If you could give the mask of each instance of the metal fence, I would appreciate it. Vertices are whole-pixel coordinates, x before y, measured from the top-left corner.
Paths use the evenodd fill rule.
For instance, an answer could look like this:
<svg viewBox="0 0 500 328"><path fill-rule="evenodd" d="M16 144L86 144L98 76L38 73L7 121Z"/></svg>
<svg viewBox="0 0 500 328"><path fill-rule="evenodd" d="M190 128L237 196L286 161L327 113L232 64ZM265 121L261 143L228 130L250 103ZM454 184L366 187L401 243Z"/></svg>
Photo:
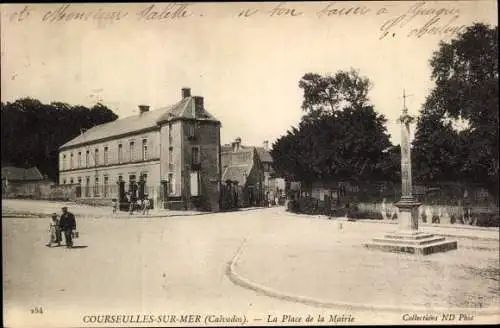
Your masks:
<svg viewBox="0 0 500 328"><path fill-rule="evenodd" d="M124 195L120 195L120 187L117 185L96 185L94 186L82 186L76 188L76 193L77 197L82 198L104 198L111 199L115 198L118 199L123 198ZM148 185L144 187L144 193L150 198L156 198L161 199L163 195L161 186ZM129 188L125 188L124 191L125 193L129 192Z"/></svg>

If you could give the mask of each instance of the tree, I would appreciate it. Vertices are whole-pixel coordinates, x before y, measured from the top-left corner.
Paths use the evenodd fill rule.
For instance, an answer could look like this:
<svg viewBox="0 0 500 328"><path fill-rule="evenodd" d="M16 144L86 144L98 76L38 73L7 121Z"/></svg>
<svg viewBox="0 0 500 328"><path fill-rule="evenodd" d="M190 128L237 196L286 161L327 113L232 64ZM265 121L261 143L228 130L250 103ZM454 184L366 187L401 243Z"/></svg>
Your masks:
<svg viewBox="0 0 500 328"><path fill-rule="evenodd" d="M462 173L463 159L463 140L459 132L454 130L450 121L443 121L443 114L435 110L423 108L421 114L417 121L417 127L413 144L412 160L414 164L414 179L420 182L443 181L449 181L458 180Z"/></svg>
<svg viewBox="0 0 500 328"><path fill-rule="evenodd" d="M378 114L370 104L367 96L371 86L369 79L360 75L358 71L352 69L348 71L339 71L333 75L322 76L315 73L306 73L299 82L299 87L305 92L301 110L306 112L298 126L291 129L274 143L272 149L273 165L276 173L288 179L308 183L323 180L393 180L398 177L399 165L398 149L392 147L385 127L386 119L383 115Z"/></svg>
<svg viewBox="0 0 500 328"><path fill-rule="evenodd" d="M33 98L23 98L13 102L1 103L1 124L2 164L6 164L23 167L36 166L51 179L56 180L58 175L58 150L60 146L79 135L82 130L118 119L117 115L104 105L98 103L90 109L83 106L73 106L60 102L53 102L49 104L44 104Z"/></svg>
<svg viewBox="0 0 500 328"><path fill-rule="evenodd" d="M419 173L425 179L442 179L465 180L484 183L496 190L498 185L498 38L498 27L492 28L484 24L478 23L469 27L456 38L448 42L442 42L430 61L432 76L435 86L422 109L414 144L421 159L430 158ZM458 119L464 120L468 125L461 131L454 130L449 122ZM439 156L445 156L440 161ZM437 172L444 172L440 176Z"/></svg>
<svg viewBox="0 0 500 328"><path fill-rule="evenodd" d="M314 73L308 73L303 76L299 82L299 86L303 91L303 97L302 110L308 113L308 118L314 118L322 115L326 113L336 111L346 107L350 107L354 109L360 108L368 104L368 100L367 95L372 85L368 78L360 76L358 71L352 69L349 71L339 71L333 75L329 74L324 76Z"/></svg>
<svg viewBox="0 0 500 328"><path fill-rule="evenodd" d="M330 114L324 114L318 119L301 121L298 128L293 128L274 143L271 152L274 168L277 173L291 180L301 181L308 183L321 180L326 181L338 179L353 180L381 180L394 178L394 169L399 166L394 161L391 150L391 146L385 125L386 121L385 117L376 113L372 106L367 106L355 109L348 107Z"/></svg>

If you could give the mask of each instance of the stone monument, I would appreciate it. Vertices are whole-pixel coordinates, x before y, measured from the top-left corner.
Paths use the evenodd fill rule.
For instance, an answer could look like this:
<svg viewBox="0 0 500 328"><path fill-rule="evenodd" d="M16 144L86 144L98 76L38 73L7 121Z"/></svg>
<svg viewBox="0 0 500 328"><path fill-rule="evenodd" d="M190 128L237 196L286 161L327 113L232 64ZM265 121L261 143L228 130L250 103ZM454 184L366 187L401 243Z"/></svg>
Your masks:
<svg viewBox="0 0 500 328"><path fill-rule="evenodd" d="M372 242L365 244L366 247L376 249L392 252L403 252L424 255L457 249L457 241L448 241L443 237L437 236L423 232L418 230L418 209L421 204L415 200L412 194L411 160L410 139L410 125L415 119L408 114L405 101L406 95L403 89L403 111L402 116L398 120L401 124L401 171L402 187L401 198L399 202L395 204L399 210L398 218L399 222L398 230L382 237L373 239Z"/></svg>

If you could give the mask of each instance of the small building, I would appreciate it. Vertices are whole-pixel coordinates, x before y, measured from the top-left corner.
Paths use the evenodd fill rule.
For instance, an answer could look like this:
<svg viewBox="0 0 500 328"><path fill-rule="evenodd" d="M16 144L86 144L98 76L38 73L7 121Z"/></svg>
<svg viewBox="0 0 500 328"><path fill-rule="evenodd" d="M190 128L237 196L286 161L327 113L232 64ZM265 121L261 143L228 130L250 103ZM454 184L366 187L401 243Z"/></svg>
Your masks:
<svg viewBox="0 0 500 328"><path fill-rule="evenodd" d="M138 114L94 127L61 146L59 150L59 184L78 184L81 188L81 198L87 198L109 200L116 197L120 202L147 197L152 200L154 207L158 206L170 209L191 209L211 211L219 211L219 194L221 170L220 159L220 122L206 110L203 97L191 96L190 88L182 88L181 99L173 105L149 111L149 106L139 105Z"/></svg>
<svg viewBox="0 0 500 328"><path fill-rule="evenodd" d="M257 152L261 161L263 165L264 173L264 195L266 196L266 200L273 200L276 198L282 198L285 194L285 181L283 178L277 177L273 168L273 159L270 153L269 143L267 140L263 142L263 147L256 147Z"/></svg>
<svg viewBox="0 0 500 328"><path fill-rule="evenodd" d="M45 179L37 167L26 168L22 168L13 166L6 166L2 168L2 185L7 185L10 183L25 183L37 181L41 181Z"/></svg>
<svg viewBox="0 0 500 328"><path fill-rule="evenodd" d="M2 174L2 191L3 195L7 195L15 188L16 190L24 187L24 189L30 185L39 183L46 180L37 167L25 168L18 167L12 166L6 166L2 168L1 176Z"/></svg>
<svg viewBox="0 0 500 328"><path fill-rule="evenodd" d="M47 176L42 174L37 167L25 168L10 166L4 166L2 169L2 198L19 198L42 199L48 199L67 200L72 198L73 192L70 187L63 190L56 188L54 182L48 179Z"/></svg>
<svg viewBox="0 0 500 328"><path fill-rule="evenodd" d="M243 146L241 143L241 138L237 137L230 145L224 145L222 148L221 158L222 166L222 179L221 197L222 207L226 210L239 207L258 206L262 206L264 198L263 188L264 178L264 169L256 148L252 146Z"/></svg>

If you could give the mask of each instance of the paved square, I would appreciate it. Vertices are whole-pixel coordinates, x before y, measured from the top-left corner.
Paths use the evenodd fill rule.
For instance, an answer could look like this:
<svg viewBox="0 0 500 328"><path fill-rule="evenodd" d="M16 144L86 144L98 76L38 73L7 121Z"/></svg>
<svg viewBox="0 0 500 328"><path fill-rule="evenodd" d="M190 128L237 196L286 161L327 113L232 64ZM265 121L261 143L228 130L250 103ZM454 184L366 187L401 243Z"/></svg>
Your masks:
<svg viewBox="0 0 500 328"><path fill-rule="evenodd" d="M281 208L264 209L193 216L162 218L135 217L131 218L91 218L92 212L104 210L73 206L80 238L75 241L76 249L46 247L49 218L3 218L4 317L8 326L81 326L83 315L100 313L207 314L240 314L257 320L248 324L263 324L267 315L322 313L328 314L349 313L356 317L356 323L388 323L401 322L402 311L380 311L377 306L453 307L468 308L473 314L481 307L498 308L498 246L497 231L481 231L429 228L462 234L461 247L457 252L433 255L422 260L362 249L362 242L395 228L392 224L343 222L342 229L337 221L288 214ZM237 273L249 280L290 296L302 296L328 301L325 306L303 303L292 298L269 297L260 292L235 285L227 275L227 267L245 240L236 268ZM61 204L25 201L24 206L34 213L50 213ZM376 306L371 308L339 306L343 303L361 303ZM43 308L44 314L31 314L31 309ZM4 216L8 216L10 206L6 202ZM471 239L472 234L481 235L481 239ZM491 312L484 320L491 321Z"/></svg>

